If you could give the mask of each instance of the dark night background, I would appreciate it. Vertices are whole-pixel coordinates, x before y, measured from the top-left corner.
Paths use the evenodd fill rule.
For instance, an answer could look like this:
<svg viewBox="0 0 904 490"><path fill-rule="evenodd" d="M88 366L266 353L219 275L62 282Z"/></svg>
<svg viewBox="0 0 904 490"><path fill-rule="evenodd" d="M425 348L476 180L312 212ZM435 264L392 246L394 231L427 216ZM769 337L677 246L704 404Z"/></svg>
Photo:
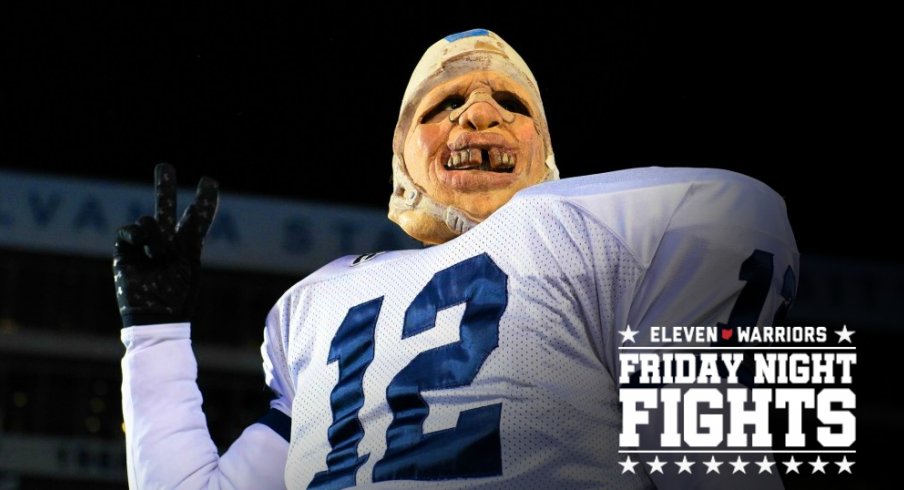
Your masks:
<svg viewBox="0 0 904 490"><path fill-rule="evenodd" d="M384 207L390 191L390 141L404 87L422 51L444 35L478 26L497 32L522 54L540 83L561 175L571 176L646 165L727 167L760 178L785 196L802 253L897 259L888 240L871 236L863 225L876 214L863 202L877 194L875 182L868 185L865 176L872 166L849 133L859 122L845 114L858 96L846 78L856 64L850 31L833 22L843 13L781 3L618 1L590 7L551 2L535 7L504 3L367 4L331 2L313 8L209 2L188 5L97 3L31 6L24 12L8 7L5 18L0 166L32 171L150 183L155 162L175 163L184 186L192 186L203 173L216 177L225 191Z"/></svg>
<svg viewBox="0 0 904 490"><path fill-rule="evenodd" d="M663 0L602 2L592 7L550 1L534 7L509 2L326 2L309 8L298 4L123 2L28 3L26 8L3 5L0 14L0 169L147 184L150 200L154 164L165 161L176 165L182 187L192 187L203 174L219 179L226 200L231 192L386 209L391 187L391 140L404 88L423 50L445 35L477 27L494 30L521 54L539 81L558 165L563 178L643 165L724 167L759 178L785 197L802 256L867 259L877 267L902 264L892 232L898 227L892 179L879 170L881 163L855 135L869 123L857 110L873 95L851 80L867 77L855 37L853 12L790 2L671 2ZM884 407L869 430L858 433L862 459L853 470L865 474L886 420L898 420L899 409L887 393L885 373L900 368L880 351L902 340L897 329L864 331L854 338L864 362L856 383L862 404Z"/></svg>

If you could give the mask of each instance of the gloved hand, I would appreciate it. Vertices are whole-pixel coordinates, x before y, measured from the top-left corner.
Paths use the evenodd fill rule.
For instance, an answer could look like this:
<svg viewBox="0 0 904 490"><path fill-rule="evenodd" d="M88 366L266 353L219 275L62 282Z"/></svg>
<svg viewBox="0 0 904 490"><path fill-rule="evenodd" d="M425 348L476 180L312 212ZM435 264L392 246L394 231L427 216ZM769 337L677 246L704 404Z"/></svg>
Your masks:
<svg viewBox="0 0 904 490"><path fill-rule="evenodd" d="M200 260L204 239L214 218L218 203L218 183L211 178L203 177L198 184L196 198L176 224L176 176L174 168L166 163L155 166L155 217L143 216L134 224L123 226L117 231L113 261L114 278L119 311L125 327L141 325L189 321L198 295L200 275Z"/></svg>

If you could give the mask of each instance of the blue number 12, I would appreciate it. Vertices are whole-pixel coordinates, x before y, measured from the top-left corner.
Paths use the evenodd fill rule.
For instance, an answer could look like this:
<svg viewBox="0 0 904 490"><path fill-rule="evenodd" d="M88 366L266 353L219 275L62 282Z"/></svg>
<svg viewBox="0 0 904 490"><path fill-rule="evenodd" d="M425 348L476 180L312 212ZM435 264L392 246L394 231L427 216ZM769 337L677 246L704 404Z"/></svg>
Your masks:
<svg viewBox="0 0 904 490"><path fill-rule="evenodd" d="M387 389L387 402L393 413L393 420L387 430L387 449L383 458L374 465L373 482L403 479L420 480L438 480L502 475L500 432L501 402L460 412L455 428L424 434L422 426L430 409L420 393L425 390L449 389L469 385L498 343L499 322L507 304L507 275L485 254L481 254L437 272L414 299L405 312L402 339L433 329L439 311L457 305L466 304L460 326L460 341L424 351L418 355L393 378ZM339 362L339 380L330 397L333 421L328 431L328 439L332 449L326 458L327 470L317 473L308 488L328 489L355 486L355 472L368 460L369 454L359 456L356 449L364 433L357 413L364 404L363 377L374 356L374 331L384 298L380 297L351 307L332 341L328 362Z"/></svg>

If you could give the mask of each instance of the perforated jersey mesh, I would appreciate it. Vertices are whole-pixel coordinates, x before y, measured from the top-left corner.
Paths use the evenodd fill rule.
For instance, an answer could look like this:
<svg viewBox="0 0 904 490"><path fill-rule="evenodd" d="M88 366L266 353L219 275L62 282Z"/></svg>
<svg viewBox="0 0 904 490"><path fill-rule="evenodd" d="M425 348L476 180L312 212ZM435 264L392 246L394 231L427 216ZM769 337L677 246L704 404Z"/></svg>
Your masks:
<svg viewBox="0 0 904 490"><path fill-rule="evenodd" d="M363 374L363 404L357 414L363 433L356 455L369 457L355 473L357 486L368 488L644 488L653 485L640 465L638 475L622 474L617 451L621 419L617 388L619 332L631 321L636 329L647 329L651 322L709 320L725 315L741 285L736 273L721 268L724 262L734 270L761 236L786 263L797 261L793 239L782 221L764 217L764 229L722 231L723 222L745 209L782 208L780 200L741 178L691 171L648 174L639 173L634 183L629 175L564 180L522 193L473 230L445 244L417 251L385 253L352 267L353 257L340 258L286 293L271 313L264 350L269 385L285 391L292 408L292 436L285 478L290 488L306 488L316 473L325 471L331 447L327 435L333 420L330 397L339 380L338 362L327 362L332 342L351 307L382 297L382 304L373 334L373 357ZM484 253L506 276L507 304L498 326L498 343L468 386L421 392L430 412L423 424L424 433L454 428L462 411L501 403L500 429L502 476L432 481L401 480L372 484L374 465L384 457L392 414L387 402L387 386L419 353L460 341L460 324L466 305L454 305L438 312L435 327L403 339L404 312L436 273ZM704 261L685 261L704 252L714 257L715 270ZM724 217L713 217L710 209L725 204ZM436 377L449 367L436 365ZM696 190L702 181L716 184ZM695 298L712 304L696 305Z"/></svg>

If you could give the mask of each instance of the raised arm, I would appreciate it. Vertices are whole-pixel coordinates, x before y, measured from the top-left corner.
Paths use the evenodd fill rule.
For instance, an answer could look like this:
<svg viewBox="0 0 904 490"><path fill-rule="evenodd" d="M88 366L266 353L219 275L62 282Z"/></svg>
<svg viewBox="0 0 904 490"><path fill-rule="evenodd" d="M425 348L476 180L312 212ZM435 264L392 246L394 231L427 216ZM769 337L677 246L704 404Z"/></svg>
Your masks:
<svg viewBox="0 0 904 490"><path fill-rule="evenodd" d="M250 425L221 457L211 439L202 408L202 397L196 383L197 365L191 347L189 322L198 292L203 242L217 209L219 185L210 178L201 178L194 201L176 223L176 175L172 165L160 164L155 169L155 216L143 216L136 223L119 228L116 236L113 267L119 310L124 323L121 337L126 349L122 362L123 378L123 409L126 431L128 477L131 488L237 488L285 488L283 475L288 447L288 419L283 410L272 409L260 422Z"/></svg>

